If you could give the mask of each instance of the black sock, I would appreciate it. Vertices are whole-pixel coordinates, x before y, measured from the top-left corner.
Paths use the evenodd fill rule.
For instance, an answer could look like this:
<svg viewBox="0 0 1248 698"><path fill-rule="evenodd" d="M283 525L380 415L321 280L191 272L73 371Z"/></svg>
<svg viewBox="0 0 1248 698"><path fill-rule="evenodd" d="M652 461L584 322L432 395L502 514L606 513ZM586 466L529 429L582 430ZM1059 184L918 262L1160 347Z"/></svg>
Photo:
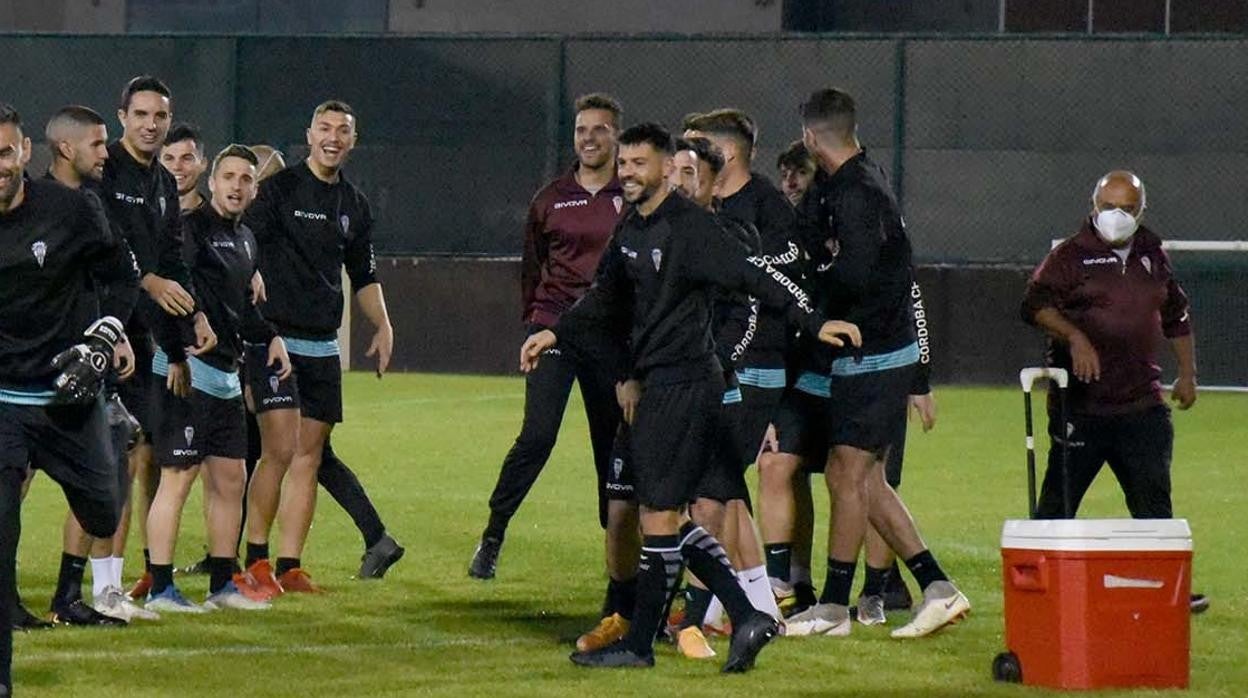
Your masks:
<svg viewBox="0 0 1248 698"><path fill-rule="evenodd" d="M636 590L636 605L629 631L623 640L637 655L648 656L652 654L655 637L663 621L663 613L669 593L675 589L681 569L681 560L678 536L644 536Z"/></svg>
<svg viewBox="0 0 1248 698"><path fill-rule="evenodd" d="M142 550L144 560L144 564L145 572L150 573L152 572L151 566L150 551L147 547Z"/></svg>
<svg viewBox="0 0 1248 698"><path fill-rule="evenodd" d="M267 560L269 557L269 547L267 542L258 544L257 543L247 542L246 547L245 567L250 568L253 564L259 560Z"/></svg>
<svg viewBox="0 0 1248 698"><path fill-rule="evenodd" d="M707 586L712 594L720 599L734 626L741 626L756 610L739 584L735 573L723 549L717 540L701 527L690 522L681 527L680 537L683 542L681 553L690 571Z"/></svg>
<svg viewBox="0 0 1248 698"><path fill-rule="evenodd" d="M857 561L843 562L829 557L827 563L827 569L825 585L819 603L831 603L848 606L851 589L856 568Z"/></svg>
<svg viewBox="0 0 1248 698"><path fill-rule="evenodd" d="M925 590L932 582L949 580L930 551L926 549L906 560L906 565L914 576L921 590Z"/></svg>
<svg viewBox="0 0 1248 698"><path fill-rule="evenodd" d="M276 561L275 572L275 576L279 577L287 571L301 567L301 563L300 558L278 557Z"/></svg>
<svg viewBox="0 0 1248 698"><path fill-rule="evenodd" d="M865 567L865 575L864 584L860 595L865 597L882 595L892 571L892 567L886 568L875 568L867 564Z"/></svg>
<svg viewBox="0 0 1248 698"><path fill-rule="evenodd" d="M504 540L510 517L496 512L492 511L486 528L481 538L491 538L500 542Z"/></svg>
<svg viewBox="0 0 1248 698"><path fill-rule="evenodd" d="M890 569L885 586L885 593L906 594L908 595L909 591L901 574L899 568L898 563L895 559Z"/></svg>
<svg viewBox="0 0 1248 698"><path fill-rule="evenodd" d="M209 593L214 594L221 590L225 585L231 581L236 563L236 559L221 557L208 557L208 563L210 579Z"/></svg>
<svg viewBox="0 0 1248 698"><path fill-rule="evenodd" d="M714 596L709 590L690 585L686 587L685 594L684 619L681 625L681 629L689 627L701 627Z"/></svg>
<svg viewBox="0 0 1248 698"><path fill-rule="evenodd" d="M350 517L362 536L365 548L369 548L379 542L385 534L385 528L376 509L358 478L334 453L331 443L328 439L323 447L321 464L318 469L318 482Z"/></svg>
<svg viewBox="0 0 1248 698"><path fill-rule="evenodd" d="M155 596L163 591L168 587L173 585L173 564L153 564L150 566L152 577L151 595Z"/></svg>
<svg viewBox="0 0 1248 698"><path fill-rule="evenodd" d="M86 557L79 557L63 552L58 577L56 590L54 596L54 606L61 605L67 605L82 598L81 591L85 568L87 561Z"/></svg>
<svg viewBox="0 0 1248 698"><path fill-rule="evenodd" d="M781 542L779 543L769 543L764 546L767 571L768 577L786 582L790 581L792 554L792 542Z"/></svg>
<svg viewBox="0 0 1248 698"><path fill-rule="evenodd" d="M606 597L603 608L602 617L608 617L614 614L618 614L626 620L631 620L636 603L637 589L637 577L624 581L609 579Z"/></svg>

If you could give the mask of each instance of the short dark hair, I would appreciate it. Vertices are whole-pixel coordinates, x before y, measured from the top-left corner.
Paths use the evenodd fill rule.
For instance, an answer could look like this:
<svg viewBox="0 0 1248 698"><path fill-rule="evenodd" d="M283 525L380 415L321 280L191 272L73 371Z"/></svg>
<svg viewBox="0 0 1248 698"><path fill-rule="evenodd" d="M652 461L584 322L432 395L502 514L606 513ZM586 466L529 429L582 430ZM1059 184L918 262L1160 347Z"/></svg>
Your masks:
<svg viewBox="0 0 1248 698"><path fill-rule="evenodd" d="M607 93L595 92L579 96L575 101L575 112L578 114L583 111L594 109L609 111L613 116L613 122L618 128L623 112L621 104L617 99Z"/></svg>
<svg viewBox="0 0 1248 698"><path fill-rule="evenodd" d="M713 173L718 174L723 168L725 161L722 151L708 139L703 137L690 137L676 139L675 148L677 152L687 150L693 152L700 161L707 163Z"/></svg>
<svg viewBox="0 0 1248 698"><path fill-rule="evenodd" d="M844 141L848 141L856 134L856 106L854 98L846 92L835 87L814 91L800 107L800 114L804 125L832 132Z"/></svg>
<svg viewBox="0 0 1248 698"><path fill-rule="evenodd" d="M734 138L748 150L752 149L757 141L758 129L753 119L743 111L735 108L722 108L698 115L694 114L685 117L685 128L708 133L728 136Z"/></svg>
<svg viewBox="0 0 1248 698"><path fill-rule="evenodd" d="M817 166L815 159L807 149L802 140L798 139L793 141L778 157L776 163L777 169L783 168L800 169L806 168L815 169Z"/></svg>
<svg viewBox="0 0 1248 698"><path fill-rule="evenodd" d="M681 128L682 131L695 130L694 125L703 115L701 112L691 112L682 117Z"/></svg>
<svg viewBox="0 0 1248 698"><path fill-rule="evenodd" d="M259 162L258 158L252 149L244 145L238 144L230 144L223 149L213 158L212 169L213 174L221 161L229 157L235 157L243 159L249 162L254 166L259 167Z"/></svg>
<svg viewBox="0 0 1248 698"><path fill-rule="evenodd" d="M0 125L7 124L12 124L20 129L22 122L19 112L11 105L7 103L0 102Z"/></svg>
<svg viewBox="0 0 1248 698"><path fill-rule="evenodd" d="M336 99L331 99L320 103L314 110L312 116L312 120L321 115L327 112L337 112L352 117L353 121L359 122L355 111L349 104L344 101Z"/></svg>
<svg viewBox="0 0 1248 698"><path fill-rule="evenodd" d="M668 155L674 154L675 150L673 137L668 130L661 125L653 122L644 122L632 126L624 130L618 137L618 143L622 146L632 146L647 143L659 151Z"/></svg>
<svg viewBox="0 0 1248 698"><path fill-rule="evenodd" d="M171 92L165 83L158 78L148 75L140 75L131 79L121 93L120 107L123 112L128 110L134 95L140 92L149 91L155 92L171 100Z"/></svg>
<svg viewBox="0 0 1248 698"><path fill-rule="evenodd" d="M194 126L186 122L180 122L173 125L170 129L164 142L166 146L181 142L187 140L193 141L197 152L202 159L204 152L204 145L198 129Z"/></svg>
<svg viewBox="0 0 1248 698"><path fill-rule="evenodd" d="M67 135L67 131L71 129L79 129L105 125L105 120L96 112L88 107L77 105L68 105L60 108L54 113L45 126L45 138L54 158L61 158L58 141Z"/></svg>

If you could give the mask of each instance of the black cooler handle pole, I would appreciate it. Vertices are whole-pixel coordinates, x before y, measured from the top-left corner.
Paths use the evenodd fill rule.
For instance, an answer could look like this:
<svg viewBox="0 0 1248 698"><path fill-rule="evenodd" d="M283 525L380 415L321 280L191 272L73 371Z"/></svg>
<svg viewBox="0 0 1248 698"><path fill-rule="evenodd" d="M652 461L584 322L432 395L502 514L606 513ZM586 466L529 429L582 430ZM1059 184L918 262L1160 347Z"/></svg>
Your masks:
<svg viewBox="0 0 1248 698"><path fill-rule="evenodd" d="M1060 411L1063 431L1067 420L1067 410L1066 393L1069 381L1069 374L1065 369L1057 368L1032 367L1022 369L1018 375L1024 395L1024 404L1026 439L1026 461L1028 480L1028 509L1030 518L1035 518L1037 503L1034 438L1031 393L1035 382L1041 378L1046 378L1058 384ZM1063 503L1065 516L1070 519L1071 507L1069 485L1069 448L1068 439L1062 437L1060 441L1062 455Z"/></svg>

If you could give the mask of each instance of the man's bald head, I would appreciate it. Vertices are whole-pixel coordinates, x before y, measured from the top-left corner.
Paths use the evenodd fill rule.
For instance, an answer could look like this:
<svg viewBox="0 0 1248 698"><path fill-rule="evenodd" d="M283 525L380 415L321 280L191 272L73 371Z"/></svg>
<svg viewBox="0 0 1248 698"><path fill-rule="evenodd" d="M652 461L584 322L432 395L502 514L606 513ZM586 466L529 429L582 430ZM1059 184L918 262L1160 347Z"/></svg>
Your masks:
<svg viewBox="0 0 1248 698"><path fill-rule="evenodd" d="M1124 170L1116 170L1108 173L1099 180L1094 189L1092 199L1094 212L1116 209L1120 209L1138 218L1146 207L1146 191L1142 180L1134 173Z"/></svg>

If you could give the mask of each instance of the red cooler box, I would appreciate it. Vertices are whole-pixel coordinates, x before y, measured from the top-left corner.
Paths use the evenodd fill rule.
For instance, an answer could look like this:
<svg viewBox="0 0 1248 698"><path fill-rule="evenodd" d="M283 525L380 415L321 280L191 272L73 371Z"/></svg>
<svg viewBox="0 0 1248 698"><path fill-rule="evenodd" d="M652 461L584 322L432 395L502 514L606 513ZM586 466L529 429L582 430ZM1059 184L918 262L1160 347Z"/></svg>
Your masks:
<svg viewBox="0 0 1248 698"><path fill-rule="evenodd" d="M1001 539L1007 648L1016 656L1023 684L1065 689L1091 689L1113 687L1188 687L1190 659L1190 617L1191 535L1187 520L1078 519L1074 520L1007 520Z"/></svg>

